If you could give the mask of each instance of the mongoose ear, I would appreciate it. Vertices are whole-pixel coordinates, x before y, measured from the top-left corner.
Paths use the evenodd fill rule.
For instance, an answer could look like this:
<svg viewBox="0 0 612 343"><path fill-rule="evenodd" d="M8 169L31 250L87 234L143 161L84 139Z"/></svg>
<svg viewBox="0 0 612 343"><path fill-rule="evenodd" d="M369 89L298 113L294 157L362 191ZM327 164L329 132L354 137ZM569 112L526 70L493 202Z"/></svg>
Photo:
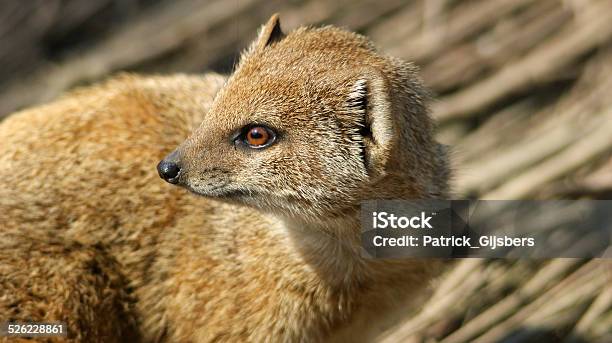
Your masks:
<svg viewBox="0 0 612 343"><path fill-rule="evenodd" d="M282 40L285 36L281 29L279 18L279 14L275 12L270 18L266 24L261 28L256 41L256 49L258 50L262 49L271 44L278 41Z"/></svg>
<svg viewBox="0 0 612 343"><path fill-rule="evenodd" d="M374 178L379 177L384 175L391 151L396 137L392 114L392 106L389 97L388 87L384 77L377 71L368 71L360 73L358 78L353 84L349 93L347 102L349 110L356 119L359 129L359 134L363 144L362 156L369 175Z"/></svg>

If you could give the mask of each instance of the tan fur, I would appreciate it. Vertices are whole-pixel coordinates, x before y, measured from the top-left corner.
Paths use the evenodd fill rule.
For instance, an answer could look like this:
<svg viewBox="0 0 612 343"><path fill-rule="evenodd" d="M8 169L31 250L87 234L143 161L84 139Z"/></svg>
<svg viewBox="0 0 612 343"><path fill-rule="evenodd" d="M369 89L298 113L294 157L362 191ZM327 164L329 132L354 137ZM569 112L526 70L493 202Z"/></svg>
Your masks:
<svg viewBox="0 0 612 343"><path fill-rule="evenodd" d="M265 26L226 84L222 76L121 77L74 93L54 103L15 114L0 125L0 219L4 240L0 240L0 279L11 286L0 289L0 320L67 320L73 341L128 341L135 339L181 342L244 341L261 342L368 341L381 330L384 316L410 299L428 281L440 262L429 260L388 261L363 259L359 254L359 202L371 198L429 198L446 196L448 173L445 152L432 138L432 124L426 109L427 97L411 65L379 54L364 37L332 27L299 29L284 36L275 15ZM265 123L283 131L277 142L259 152L233 146L229 135L249 123ZM181 185L205 197L199 197L165 183L156 176L156 163L178 145L173 157L181 162Z"/></svg>

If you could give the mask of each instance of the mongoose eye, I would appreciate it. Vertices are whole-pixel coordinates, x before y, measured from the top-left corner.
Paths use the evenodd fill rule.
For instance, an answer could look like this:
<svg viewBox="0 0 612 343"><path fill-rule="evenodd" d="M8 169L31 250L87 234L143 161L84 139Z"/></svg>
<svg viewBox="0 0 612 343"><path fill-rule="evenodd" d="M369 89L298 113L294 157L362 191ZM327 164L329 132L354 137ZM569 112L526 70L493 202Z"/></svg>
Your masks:
<svg viewBox="0 0 612 343"><path fill-rule="evenodd" d="M275 141L275 133L270 129L264 126L252 126L246 130L243 140L245 144L251 148L262 148L268 146Z"/></svg>

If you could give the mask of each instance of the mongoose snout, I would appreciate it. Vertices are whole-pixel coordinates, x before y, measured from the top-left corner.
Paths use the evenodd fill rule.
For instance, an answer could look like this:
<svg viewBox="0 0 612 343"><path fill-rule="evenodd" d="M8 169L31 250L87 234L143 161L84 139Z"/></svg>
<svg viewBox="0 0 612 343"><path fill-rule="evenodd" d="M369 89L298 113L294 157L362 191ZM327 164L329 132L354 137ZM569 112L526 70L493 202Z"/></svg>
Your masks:
<svg viewBox="0 0 612 343"><path fill-rule="evenodd" d="M158 165L157 164L157 169L159 176L167 182L173 184L177 184L179 181L179 177L181 168L177 162L169 160L163 159L165 160L160 161Z"/></svg>
<svg viewBox="0 0 612 343"><path fill-rule="evenodd" d="M203 196L233 198L241 196L252 195L258 193L253 189L249 189L249 184L238 174L245 172L243 167L248 161L239 161L243 159L257 159L256 155L250 153L267 148L274 144L277 138L276 130L266 125L252 123L243 126L238 129L222 130L215 128L210 129L206 128L199 131L214 131L226 133L225 139L213 140L212 144L207 141L206 148L197 135L184 143L163 159L157 166L157 170L160 177L169 183L185 187L195 193ZM229 177L233 175L238 175L238 177ZM222 125L224 120L220 120ZM255 171L256 167L250 171Z"/></svg>

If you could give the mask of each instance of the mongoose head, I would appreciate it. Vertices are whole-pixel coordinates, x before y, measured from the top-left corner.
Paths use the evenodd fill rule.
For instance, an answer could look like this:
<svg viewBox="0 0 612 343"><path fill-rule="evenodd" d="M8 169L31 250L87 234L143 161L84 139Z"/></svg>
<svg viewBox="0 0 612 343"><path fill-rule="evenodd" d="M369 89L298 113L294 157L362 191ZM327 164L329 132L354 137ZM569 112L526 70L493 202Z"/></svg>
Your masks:
<svg viewBox="0 0 612 343"><path fill-rule="evenodd" d="M313 28L300 28L286 35L281 32L278 16L274 15L262 28L257 38L243 54L234 73L216 97L209 113L189 138L159 164L158 169L162 178L185 187L200 195L244 204L282 215L316 219L322 216L338 216L357 209L362 200L374 198L428 198L441 196L446 192L447 166L443 150L432 138L432 123L426 108L427 96L413 66L398 59L381 55L365 37L333 27Z"/></svg>

